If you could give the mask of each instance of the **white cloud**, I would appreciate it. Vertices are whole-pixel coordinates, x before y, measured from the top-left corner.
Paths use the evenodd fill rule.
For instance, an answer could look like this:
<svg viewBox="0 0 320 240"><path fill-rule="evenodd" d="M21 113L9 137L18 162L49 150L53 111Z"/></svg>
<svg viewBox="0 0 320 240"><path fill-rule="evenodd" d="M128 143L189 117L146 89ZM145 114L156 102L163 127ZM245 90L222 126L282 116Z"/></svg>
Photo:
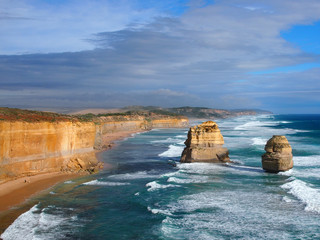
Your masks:
<svg viewBox="0 0 320 240"><path fill-rule="evenodd" d="M302 100L310 93L309 85L315 90L319 90L319 73L314 68L299 73L287 74L276 73L265 75L253 75L248 72L318 61L318 56L306 53L293 46L281 37L281 32L297 24L308 24L320 19L320 1L314 0L260 1L261 8L253 11L246 9L247 6L255 6L252 1L221 0L212 5L198 8L193 5L186 13L179 17L155 18L153 22L143 24L138 27L132 26L125 28L125 24L116 19L117 26L99 25L103 30L96 29L97 34L90 41L96 44L97 49L83 52L9 57L0 56L1 88L12 90L30 89L36 92L33 103L37 103L37 99L48 96L43 89L52 91L51 103L62 104L64 100L71 105L103 105L103 101L116 106L136 104L159 105L201 105L220 108L229 107L241 108L261 106L273 110L268 98L261 93L265 92L272 93L279 92L296 93ZM275 100L281 98L281 103L285 103L283 96L274 95L273 107L278 109L279 103ZM85 29L94 30L86 20L75 25L76 31L82 23ZM103 14L97 11L97 18L91 15L88 18L99 22ZM146 15L143 21L147 22L157 13ZM66 37L59 35L54 41L63 42ZM52 100L56 94L60 96L59 100ZM39 45L46 45L47 41L40 41ZM286 104L295 104L291 98ZM10 97L0 100L10 102ZM313 96L316 102L320 102L317 97ZM110 22L112 23L113 16L111 12ZM79 19L82 14L75 14ZM15 15L29 17L27 15ZM71 24L65 27L70 28Z"/></svg>
<svg viewBox="0 0 320 240"><path fill-rule="evenodd" d="M32 1L24 0L0 0L0 21L1 25L0 32L1 43L0 54L46 53L51 52L70 52L93 49L94 47L91 43L86 40L94 33L105 31L117 31L123 29L133 23L144 23L149 22L156 16L162 15L154 9L144 9L136 10L129 0L109 1L97 1L83 0L79 1L71 0L62 3L52 1L50 4L39 0Z"/></svg>

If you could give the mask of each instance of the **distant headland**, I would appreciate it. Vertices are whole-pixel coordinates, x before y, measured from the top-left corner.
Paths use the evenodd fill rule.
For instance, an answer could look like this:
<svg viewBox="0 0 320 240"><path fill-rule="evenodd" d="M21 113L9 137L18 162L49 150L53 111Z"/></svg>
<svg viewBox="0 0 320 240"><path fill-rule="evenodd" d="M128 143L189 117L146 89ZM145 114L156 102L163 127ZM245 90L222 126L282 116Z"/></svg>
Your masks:
<svg viewBox="0 0 320 240"><path fill-rule="evenodd" d="M174 115L181 115L189 118L208 119L217 119L233 117L245 115L271 114L273 113L267 110L255 109L234 109L230 110L224 109L219 109L203 107L196 107L186 106L170 108L167 108L155 106L128 106L123 108L113 108L109 109L99 108L87 109L83 109L76 111L71 111L67 113L72 114L86 114L90 113L95 114L102 114L137 113L143 113L149 112L157 114Z"/></svg>

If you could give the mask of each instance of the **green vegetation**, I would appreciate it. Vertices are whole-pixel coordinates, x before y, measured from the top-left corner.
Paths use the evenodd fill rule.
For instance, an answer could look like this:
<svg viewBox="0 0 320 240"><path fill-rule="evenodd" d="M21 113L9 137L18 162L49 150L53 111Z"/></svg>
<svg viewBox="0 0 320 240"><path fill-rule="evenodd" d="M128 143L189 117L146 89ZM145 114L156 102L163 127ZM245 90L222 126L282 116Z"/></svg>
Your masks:
<svg viewBox="0 0 320 240"><path fill-rule="evenodd" d="M192 118L211 119L233 117L241 115L251 115L265 113L271 113L269 112L255 109L255 110L246 109L240 110L229 110L215 109L200 107L188 107L190 106L175 108L163 108L152 106L130 106L122 109L118 112L114 113L97 114L90 113L86 114L72 115L62 114L50 112L45 112L2 107L0 110L0 121L14 121L37 122L43 121L52 122L61 121L84 122L91 122L98 123L107 119L102 120L102 118L108 118L108 120L119 121L124 121L145 118L148 122L154 119L158 119L171 117L180 118L184 116Z"/></svg>
<svg viewBox="0 0 320 240"><path fill-rule="evenodd" d="M2 107L0 110L0 121L14 121L37 122L45 121L48 122L68 121L77 122L92 122L99 123L102 117L106 117L111 118L116 121L124 121L141 117L152 120L153 119L166 118L164 117L172 116L179 117L176 114L166 111L158 109L152 110L151 111L145 110L131 110L124 112L115 113L99 114L96 115L91 113L78 115L72 115L62 114L50 112L43 112L39 111L25 110L14 108L10 108Z"/></svg>
<svg viewBox="0 0 320 240"><path fill-rule="evenodd" d="M35 122L46 121L50 122L61 121L77 121L78 119L72 116L68 115L49 112L34 111L30 110L25 110L14 108L9 108L4 107L0 108L0 121L16 121Z"/></svg>

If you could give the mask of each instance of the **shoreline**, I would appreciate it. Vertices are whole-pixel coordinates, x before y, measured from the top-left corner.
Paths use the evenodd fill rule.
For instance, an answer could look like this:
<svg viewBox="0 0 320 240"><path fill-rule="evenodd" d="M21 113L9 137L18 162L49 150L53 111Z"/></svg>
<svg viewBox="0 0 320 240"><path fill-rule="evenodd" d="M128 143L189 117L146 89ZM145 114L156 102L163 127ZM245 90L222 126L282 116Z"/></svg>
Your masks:
<svg viewBox="0 0 320 240"><path fill-rule="evenodd" d="M13 180L9 180L0 184L0 217L1 223L0 230L0 234L15 221L16 218L20 216L23 212L18 207L22 207L27 201L58 184L67 180L78 178L85 175L80 173L72 173L52 172L50 173L44 173L38 174L31 176L20 177ZM97 151L95 155L99 162L103 162L102 159L102 153L116 146L116 141L121 141L144 131L124 131L122 132L108 133L103 136L103 144L107 147ZM105 165L103 169L107 168L109 167ZM16 207L16 213L12 214L15 210Z"/></svg>

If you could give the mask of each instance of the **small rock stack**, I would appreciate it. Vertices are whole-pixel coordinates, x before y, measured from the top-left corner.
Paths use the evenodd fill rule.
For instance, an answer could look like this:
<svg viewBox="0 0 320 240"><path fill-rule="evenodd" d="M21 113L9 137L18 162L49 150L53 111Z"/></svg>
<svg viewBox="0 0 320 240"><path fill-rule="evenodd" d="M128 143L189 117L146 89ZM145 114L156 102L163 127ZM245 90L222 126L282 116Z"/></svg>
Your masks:
<svg viewBox="0 0 320 240"><path fill-rule="evenodd" d="M182 154L180 162L184 163L199 162L213 162L217 163L222 162L230 162L230 159L228 155L228 149L223 147L224 141L217 124L212 121L208 121L198 125L190 128L188 134L188 138L185 142L186 146Z"/></svg>
<svg viewBox="0 0 320 240"><path fill-rule="evenodd" d="M262 166L265 171L270 172L276 173L282 171L286 171L292 168L293 166L292 153L292 149L286 137L284 136L274 135L271 139L270 138L265 146L265 149L266 153L262 155Z"/></svg>

